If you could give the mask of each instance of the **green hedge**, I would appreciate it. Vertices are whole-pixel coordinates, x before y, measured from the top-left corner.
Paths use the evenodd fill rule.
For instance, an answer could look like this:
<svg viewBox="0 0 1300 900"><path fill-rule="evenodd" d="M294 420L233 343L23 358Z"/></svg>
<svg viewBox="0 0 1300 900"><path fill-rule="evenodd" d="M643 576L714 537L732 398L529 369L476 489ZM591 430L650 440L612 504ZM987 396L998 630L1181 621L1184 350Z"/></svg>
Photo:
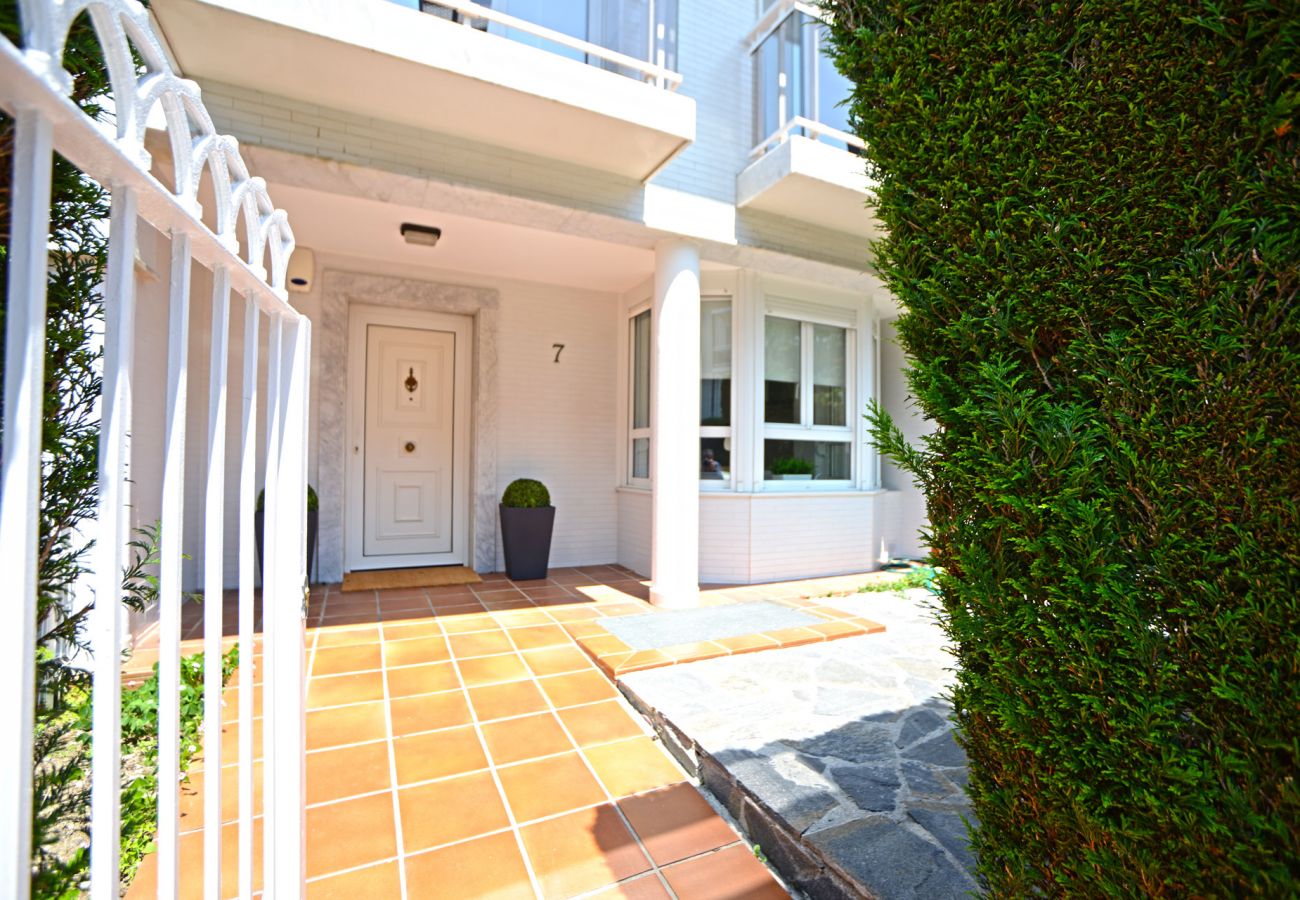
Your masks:
<svg viewBox="0 0 1300 900"><path fill-rule="evenodd" d="M1300 236L1299 11L1293 2L1012 2L1008 0L829 0L838 64L855 85L851 114L879 183L877 212L889 235L874 248L878 268L905 310L897 327L911 358L910 390L938 430L915 452L877 411L876 440L913 472L926 493L944 623L961 663L953 700L969 759L981 877L998 896L1300 896Z"/></svg>

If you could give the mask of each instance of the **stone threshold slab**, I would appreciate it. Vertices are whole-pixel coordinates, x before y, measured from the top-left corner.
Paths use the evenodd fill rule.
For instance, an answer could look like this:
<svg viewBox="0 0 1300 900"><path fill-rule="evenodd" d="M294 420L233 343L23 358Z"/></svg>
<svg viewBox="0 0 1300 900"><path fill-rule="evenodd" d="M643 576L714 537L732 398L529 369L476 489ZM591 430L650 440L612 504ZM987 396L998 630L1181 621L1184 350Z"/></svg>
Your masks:
<svg viewBox="0 0 1300 900"><path fill-rule="evenodd" d="M639 671L761 651L787 648L882 632L887 629L881 623L823 604L821 598L784 598L763 601L807 615L812 624L774 629L710 640L694 641L650 649L635 649L596 621L586 620L566 623L563 627L578 645L611 680Z"/></svg>

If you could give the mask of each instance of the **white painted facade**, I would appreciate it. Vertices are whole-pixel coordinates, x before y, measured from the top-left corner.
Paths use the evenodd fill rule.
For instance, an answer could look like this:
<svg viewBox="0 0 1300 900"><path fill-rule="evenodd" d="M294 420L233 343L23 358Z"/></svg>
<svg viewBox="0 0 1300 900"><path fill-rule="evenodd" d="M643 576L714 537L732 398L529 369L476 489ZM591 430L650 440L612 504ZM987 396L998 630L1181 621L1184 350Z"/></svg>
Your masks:
<svg viewBox="0 0 1300 900"><path fill-rule="evenodd" d="M697 584L755 582L871 569L882 555L919 557L923 504L917 491L868 446L862 414L871 397L909 418L901 354L889 344L897 306L871 270L868 186L858 157L798 126L757 149L754 47L789 15L806 15L806 4L749 0L678 0L669 80L652 59L640 76L584 63L563 46L466 26L385 0L154 0L153 15L181 70L200 84L217 128L240 138L242 151L292 219L299 246L313 250L303 287L289 298L313 325L308 474L322 501L316 579L336 582L349 565L348 534L359 504L349 496L348 454L357 444L346 413L358 390L349 363L349 309L375 305L465 317L469 329L471 419L465 460L467 563L481 570L502 569L495 505L507 483L521 476L544 481L557 507L552 566L619 562L652 578L652 596L665 606L690 604ZM719 384L718 361L701 365L700 302L730 314L729 423L700 425L701 377ZM835 466L808 479L773 476L770 442L811 438L824 441L817 460ZM650 309L649 423L636 427L634 317ZM768 421L764 387L779 362L799 384L801 410L785 425ZM817 348L775 359L766 348L769 319ZM443 236L435 248L409 245L398 234L402 222L439 227ZM701 474L702 437L729 453L726 478ZM191 356L201 363L209 340L200 314L191 330ZM238 572L234 522L228 522L225 570L232 584ZM151 521L146 487L135 517ZM144 241L144 265L165 267Z"/></svg>

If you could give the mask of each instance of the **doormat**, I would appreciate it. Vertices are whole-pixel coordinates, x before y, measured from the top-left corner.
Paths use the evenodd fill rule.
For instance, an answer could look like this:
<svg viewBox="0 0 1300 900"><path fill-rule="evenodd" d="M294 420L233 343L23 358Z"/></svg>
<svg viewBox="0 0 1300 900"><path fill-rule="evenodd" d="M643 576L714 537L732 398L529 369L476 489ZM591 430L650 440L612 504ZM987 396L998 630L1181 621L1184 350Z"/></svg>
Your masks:
<svg viewBox="0 0 1300 900"><path fill-rule="evenodd" d="M478 583L482 581L477 573L465 566L440 566L434 567L358 571L345 574L342 585L342 592L385 589L433 587Z"/></svg>
<svg viewBox="0 0 1300 900"><path fill-rule="evenodd" d="M735 637L786 628L823 624L826 620L792 608L765 601L756 601L725 606L658 612L648 614L601 618L599 624L618 637L632 650L648 650L683 644Z"/></svg>

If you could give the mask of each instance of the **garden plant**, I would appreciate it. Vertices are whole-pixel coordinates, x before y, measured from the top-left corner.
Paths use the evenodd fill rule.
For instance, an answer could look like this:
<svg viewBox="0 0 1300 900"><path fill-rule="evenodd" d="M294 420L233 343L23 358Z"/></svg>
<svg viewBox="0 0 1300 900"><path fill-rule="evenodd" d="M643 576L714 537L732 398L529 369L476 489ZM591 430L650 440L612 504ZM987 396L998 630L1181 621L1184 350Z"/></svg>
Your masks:
<svg viewBox="0 0 1300 900"><path fill-rule="evenodd" d="M1295 2L1262 0L829 0L837 65L853 84L850 120L864 141L883 238L873 245L875 266L903 308L897 331L911 360L910 391L936 430L913 448L879 408L870 414L876 443L914 476L926 494L941 618L958 659L953 704L969 761L980 878L994 896L1295 896L1300 893L1300 279L1300 19Z"/></svg>

